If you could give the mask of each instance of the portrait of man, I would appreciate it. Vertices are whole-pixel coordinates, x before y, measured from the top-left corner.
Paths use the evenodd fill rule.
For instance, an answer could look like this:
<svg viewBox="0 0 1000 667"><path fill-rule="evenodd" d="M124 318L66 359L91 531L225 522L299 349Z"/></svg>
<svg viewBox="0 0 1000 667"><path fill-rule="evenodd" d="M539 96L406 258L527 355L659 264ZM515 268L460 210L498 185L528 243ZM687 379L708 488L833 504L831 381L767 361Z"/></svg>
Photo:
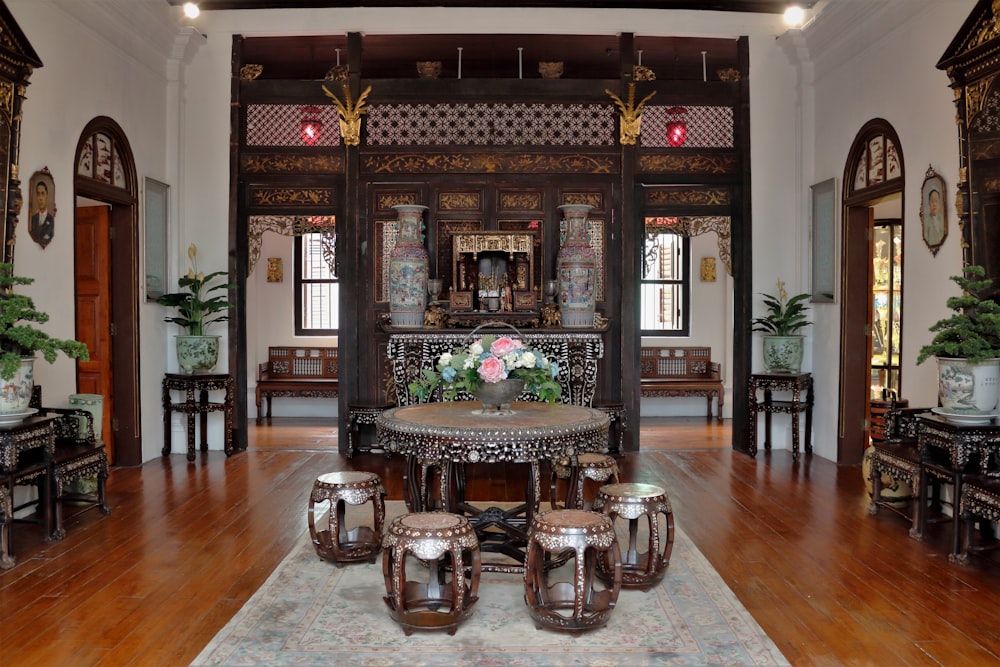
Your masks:
<svg viewBox="0 0 1000 667"><path fill-rule="evenodd" d="M55 203L55 191L54 182L49 171L46 169L34 174L29 183L30 192L29 197L29 233L32 239L44 249L52 239L54 235L54 225L56 212Z"/></svg>
<svg viewBox="0 0 1000 667"><path fill-rule="evenodd" d="M946 238L947 232L944 181L930 168L921 190L922 198L920 212L923 239L934 255Z"/></svg>

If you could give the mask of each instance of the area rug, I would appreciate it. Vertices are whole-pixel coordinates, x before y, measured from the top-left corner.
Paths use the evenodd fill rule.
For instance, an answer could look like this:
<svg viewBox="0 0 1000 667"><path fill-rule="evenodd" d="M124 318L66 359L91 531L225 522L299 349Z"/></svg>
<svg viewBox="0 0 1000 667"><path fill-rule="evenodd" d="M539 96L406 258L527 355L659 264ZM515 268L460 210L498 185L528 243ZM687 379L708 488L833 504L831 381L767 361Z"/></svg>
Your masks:
<svg viewBox="0 0 1000 667"><path fill-rule="evenodd" d="M662 583L649 591L623 590L606 627L576 635L536 629L525 606L523 580L518 574L482 573L478 602L453 636L442 632L416 632L408 637L391 618L382 599L385 593L380 561L337 568L317 557L307 532L271 576L199 655L193 665L425 666L553 667L563 665L627 666L666 665L790 665L682 530L677 529L670 565ZM400 502L389 502L386 511L390 517L405 511Z"/></svg>

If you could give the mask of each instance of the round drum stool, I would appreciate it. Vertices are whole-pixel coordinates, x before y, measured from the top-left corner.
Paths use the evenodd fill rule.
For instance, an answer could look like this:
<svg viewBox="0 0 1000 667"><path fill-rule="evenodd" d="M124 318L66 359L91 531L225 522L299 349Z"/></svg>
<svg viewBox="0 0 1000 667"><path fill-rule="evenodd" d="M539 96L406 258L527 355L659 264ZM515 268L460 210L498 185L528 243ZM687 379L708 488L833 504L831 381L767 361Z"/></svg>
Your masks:
<svg viewBox="0 0 1000 667"><path fill-rule="evenodd" d="M671 505L663 488L649 484L635 483L626 483L601 486L594 503L594 510L605 514L616 524L620 518L628 521L628 547L621 546L621 581L623 587L647 589L661 580L668 565L674 540L674 526ZM598 573L601 578L608 581L618 576L617 571L609 562L602 558L598 564ZM639 551L640 542L646 545L646 552ZM646 520L640 523L640 517Z"/></svg>
<svg viewBox="0 0 1000 667"><path fill-rule="evenodd" d="M567 485L565 499L566 509L589 509L591 504L585 501L584 486L587 479L601 483L609 481L616 483L620 481L617 463L611 455L596 453L583 453L578 455L575 470L569 457L563 457L553 460L551 466L550 503L553 510L561 509L557 501L559 480L567 480Z"/></svg>
<svg viewBox="0 0 1000 667"><path fill-rule="evenodd" d="M565 631L579 631L597 628L606 624L617 601L621 587L620 549L616 539L612 520L604 515L582 510L570 509L545 512L535 516L529 531L525 562L525 601L536 626ZM605 558L617 575L613 577L609 588L593 578L598 556Z"/></svg>
<svg viewBox="0 0 1000 667"><path fill-rule="evenodd" d="M416 629L430 630L446 629L450 635L454 634L460 621L465 618L476 601L481 572L481 555L478 539L468 519L460 515L441 512L421 512L402 515L392 522L386 532L383 556L383 573L387 595L383 597L393 619L400 624L408 637ZM421 576L410 580L407 576L418 572ZM408 562L412 565L419 563L421 567L407 569Z"/></svg>
<svg viewBox="0 0 1000 667"><path fill-rule="evenodd" d="M315 482L309 499L308 510L308 526L311 538L317 553L322 559L332 562L339 567L348 562L366 561L374 563L380 550L385 513L384 499L386 492L377 474L365 472L343 471L321 474ZM360 506L370 501L373 506L374 526L359 525L349 530L346 519L346 505ZM327 530L317 530L315 523L315 504L329 501Z"/></svg>

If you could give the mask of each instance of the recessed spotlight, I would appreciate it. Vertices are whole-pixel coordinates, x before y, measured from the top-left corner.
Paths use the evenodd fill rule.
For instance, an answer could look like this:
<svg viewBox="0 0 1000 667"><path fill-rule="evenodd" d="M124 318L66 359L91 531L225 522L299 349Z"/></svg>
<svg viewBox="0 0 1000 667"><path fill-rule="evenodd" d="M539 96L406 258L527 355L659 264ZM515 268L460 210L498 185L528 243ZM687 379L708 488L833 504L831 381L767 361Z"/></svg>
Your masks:
<svg viewBox="0 0 1000 667"><path fill-rule="evenodd" d="M784 21L786 25L793 28L801 26L804 22L805 14L803 8L797 5L790 5L785 11L783 15Z"/></svg>
<svg viewBox="0 0 1000 667"><path fill-rule="evenodd" d="M198 17L200 14L200 10L196 2L186 2L183 6L183 10L186 17L193 19Z"/></svg>

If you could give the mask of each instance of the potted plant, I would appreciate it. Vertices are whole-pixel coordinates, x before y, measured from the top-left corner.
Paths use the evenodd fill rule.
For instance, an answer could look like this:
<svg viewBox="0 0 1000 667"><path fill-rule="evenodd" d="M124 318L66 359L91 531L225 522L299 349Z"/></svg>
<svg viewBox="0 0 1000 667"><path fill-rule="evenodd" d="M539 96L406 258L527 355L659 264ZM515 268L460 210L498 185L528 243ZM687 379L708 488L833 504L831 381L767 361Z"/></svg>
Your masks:
<svg viewBox="0 0 1000 667"><path fill-rule="evenodd" d="M462 391L475 395L484 405L484 413L510 413L510 403L525 390L548 402L553 402L561 395L561 385L555 380L559 370L557 364L548 360L542 352L528 347L518 338L488 334L442 355L437 360L435 369L423 369L420 378L410 383L409 390L422 402L428 399L439 386L443 391L443 399L452 400Z"/></svg>
<svg viewBox="0 0 1000 667"><path fill-rule="evenodd" d="M799 373L803 355L803 336L797 332L811 324L804 313L809 309L805 301L810 298L810 294L804 293L789 297L785 289L783 280L776 283L778 290L777 296L761 293L767 311L766 315L754 318L752 322L752 331L763 333L763 356L767 372L776 373Z"/></svg>
<svg viewBox="0 0 1000 667"><path fill-rule="evenodd" d="M196 245L192 243L187 250L191 266L188 272L177 281L184 291L162 295L156 301L161 305L176 308L178 315L165 317L164 321L176 323L187 331L186 335L176 335L176 346L178 361L182 371L189 374L195 371L211 371L217 363L220 336L205 334L206 329L211 324L228 320L228 311L232 306L225 293L236 285L222 281L222 277L229 275L224 271L218 271L207 274L198 271Z"/></svg>
<svg viewBox="0 0 1000 667"><path fill-rule="evenodd" d="M36 353L40 353L47 362L54 363L60 352L73 359L89 360L89 354L86 346L81 342L54 338L37 328L35 324L43 324L49 320L49 315L37 310L31 298L13 291L14 286L32 284L34 279L13 275L13 264L0 262L0 414L27 416L26 412L33 388L33 365Z"/></svg>
<svg viewBox="0 0 1000 667"><path fill-rule="evenodd" d="M930 344L922 347L917 359L918 365L933 355L938 360L940 413L955 421L985 422L997 414L1000 368L1000 304L985 295L993 284L992 279L986 278L984 267L971 265L964 268L962 275L950 277L962 290L962 295L948 298L945 305L955 313L928 328L935 335Z"/></svg>

